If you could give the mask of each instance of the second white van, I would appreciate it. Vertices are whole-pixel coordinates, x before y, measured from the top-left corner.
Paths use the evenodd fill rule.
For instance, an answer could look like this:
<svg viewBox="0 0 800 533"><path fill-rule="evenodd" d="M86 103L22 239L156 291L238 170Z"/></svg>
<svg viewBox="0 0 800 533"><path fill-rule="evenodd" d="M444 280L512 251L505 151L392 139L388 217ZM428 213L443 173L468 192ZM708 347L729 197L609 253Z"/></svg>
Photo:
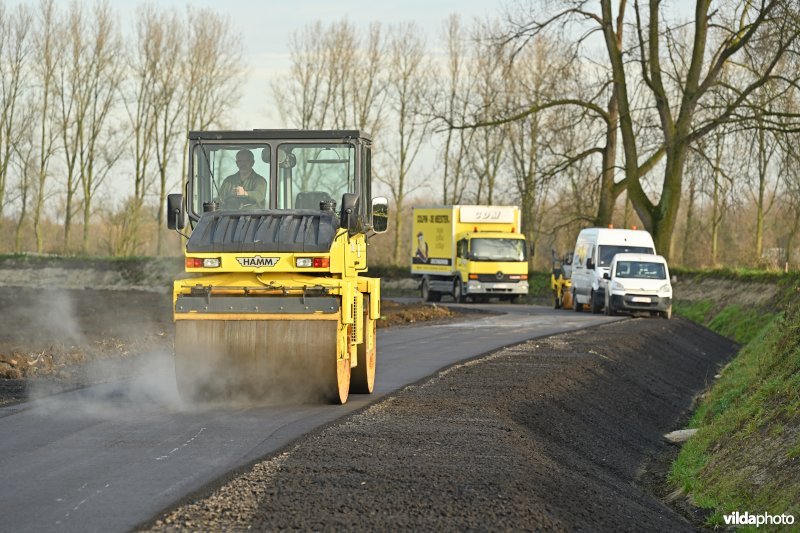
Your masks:
<svg viewBox="0 0 800 533"><path fill-rule="evenodd" d="M573 307L576 312L582 311L583 305L588 304L592 313L598 313L604 308L605 302L606 282L603 275L608 273L614 256L620 253L656 254L655 247L652 237L647 231L641 230L606 228L588 228L581 231L577 239L572 264L572 279Z"/></svg>
<svg viewBox="0 0 800 533"><path fill-rule="evenodd" d="M607 287L605 301L605 310L607 315L615 315L618 311L635 312L647 312L651 315L659 315L669 319L672 315L672 290L667 262L662 256L647 254L627 254L623 253L615 256L611 264L610 272L604 275L607 282Z"/></svg>

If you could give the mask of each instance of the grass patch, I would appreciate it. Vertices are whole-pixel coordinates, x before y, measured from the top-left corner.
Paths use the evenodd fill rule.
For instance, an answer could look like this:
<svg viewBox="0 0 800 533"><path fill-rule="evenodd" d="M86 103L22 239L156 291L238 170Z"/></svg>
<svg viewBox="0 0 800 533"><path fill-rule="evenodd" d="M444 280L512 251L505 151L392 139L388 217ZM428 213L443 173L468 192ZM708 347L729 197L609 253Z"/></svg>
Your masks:
<svg viewBox="0 0 800 533"><path fill-rule="evenodd" d="M707 317L711 305L695 303L684 308L684 316L699 317L712 329L746 344L705 397L689 423L700 430L682 449L670 472L669 480L690 495L698 506L712 510L708 525L723 525L722 516L733 511L756 513L791 514L800 522L800 372L800 304L796 303L787 307L783 313L771 315L736 305L728 306L715 316ZM796 287L792 291L795 301L800 290ZM762 526L758 531L771 530Z"/></svg>
<svg viewBox="0 0 800 533"><path fill-rule="evenodd" d="M713 304L710 300L698 300L697 301L691 302L675 301L673 304L673 309L675 313L686 318L703 325L707 325L712 316Z"/></svg>
<svg viewBox="0 0 800 533"><path fill-rule="evenodd" d="M740 344L746 344L756 337L756 335L772 322L778 313L765 312L752 308L745 308L740 305L731 305L726 307L718 314L711 319L708 323L709 328L725 336L733 339Z"/></svg>
<svg viewBox="0 0 800 533"><path fill-rule="evenodd" d="M736 304L728 305L717 312L714 303L709 300L698 300L691 302L676 301L673 305L675 313L702 325L743 345L749 342L778 316L777 312L763 310Z"/></svg>

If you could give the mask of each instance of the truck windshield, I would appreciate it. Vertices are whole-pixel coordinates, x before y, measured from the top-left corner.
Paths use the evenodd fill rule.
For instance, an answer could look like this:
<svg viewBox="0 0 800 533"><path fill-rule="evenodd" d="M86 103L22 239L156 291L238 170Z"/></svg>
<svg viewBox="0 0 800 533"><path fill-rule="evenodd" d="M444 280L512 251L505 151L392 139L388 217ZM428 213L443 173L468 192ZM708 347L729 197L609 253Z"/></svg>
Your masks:
<svg viewBox="0 0 800 533"><path fill-rule="evenodd" d="M621 253L638 253L655 255L655 249L648 247L644 247L612 245L601 245L599 248L599 260L596 266L609 267L615 255Z"/></svg>
<svg viewBox="0 0 800 533"><path fill-rule="evenodd" d="M623 278L659 279L666 279L666 269L662 263L631 261L619 261L616 267L616 278Z"/></svg>
<svg viewBox="0 0 800 533"><path fill-rule="evenodd" d="M331 143L283 143L278 148L278 209L320 209L320 202L334 200L338 206L344 193L355 192L355 148L353 144Z"/></svg>
<svg viewBox="0 0 800 533"><path fill-rule="evenodd" d="M203 203L214 201L223 209L267 208L270 171L270 147L266 144L245 143L235 144L198 143L194 146L192 154L192 195L191 202L192 212L203 213Z"/></svg>
<svg viewBox="0 0 800 533"><path fill-rule="evenodd" d="M525 240L521 239L485 238L473 238L470 242L471 259L477 261L493 261L516 262L525 261L526 257Z"/></svg>

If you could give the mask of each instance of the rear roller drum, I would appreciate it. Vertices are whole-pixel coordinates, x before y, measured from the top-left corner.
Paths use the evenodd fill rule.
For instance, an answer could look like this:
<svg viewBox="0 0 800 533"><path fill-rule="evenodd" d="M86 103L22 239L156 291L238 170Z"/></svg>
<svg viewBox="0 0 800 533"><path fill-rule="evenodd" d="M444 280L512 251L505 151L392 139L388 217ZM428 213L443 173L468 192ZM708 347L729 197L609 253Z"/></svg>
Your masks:
<svg viewBox="0 0 800 533"><path fill-rule="evenodd" d="M357 366L352 369L350 388L350 392L364 394L372 394L374 387L376 364L376 321L369 319L370 296L365 295L364 300L364 311L363 315L364 333L364 341L357 348Z"/></svg>

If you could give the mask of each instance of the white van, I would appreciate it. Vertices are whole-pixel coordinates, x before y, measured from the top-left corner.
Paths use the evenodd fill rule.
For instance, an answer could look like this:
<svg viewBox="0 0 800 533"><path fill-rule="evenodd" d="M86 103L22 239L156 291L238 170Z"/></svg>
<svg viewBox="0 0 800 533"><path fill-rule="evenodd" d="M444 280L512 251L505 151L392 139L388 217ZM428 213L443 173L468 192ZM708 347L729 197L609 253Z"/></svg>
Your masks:
<svg viewBox="0 0 800 533"><path fill-rule="evenodd" d="M662 256L657 255L622 253L614 256L609 272L604 274L607 284L607 290L605 294L605 309L607 315L614 315L619 311L648 311L651 315L658 314L668 319L672 316L672 290L667 262Z"/></svg>
<svg viewBox="0 0 800 533"><path fill-rule="evenodd" d="M593 313L598 313L603 309L605 302L605 285L604 274L609 272L612 260L619 253L628 253L655 254L655 247L652 237L647 231L609 228L588 228L581 231L577 239L572 263L572 287L574 307L576 312L582 311L583 304L588 304Z"/></svg>

